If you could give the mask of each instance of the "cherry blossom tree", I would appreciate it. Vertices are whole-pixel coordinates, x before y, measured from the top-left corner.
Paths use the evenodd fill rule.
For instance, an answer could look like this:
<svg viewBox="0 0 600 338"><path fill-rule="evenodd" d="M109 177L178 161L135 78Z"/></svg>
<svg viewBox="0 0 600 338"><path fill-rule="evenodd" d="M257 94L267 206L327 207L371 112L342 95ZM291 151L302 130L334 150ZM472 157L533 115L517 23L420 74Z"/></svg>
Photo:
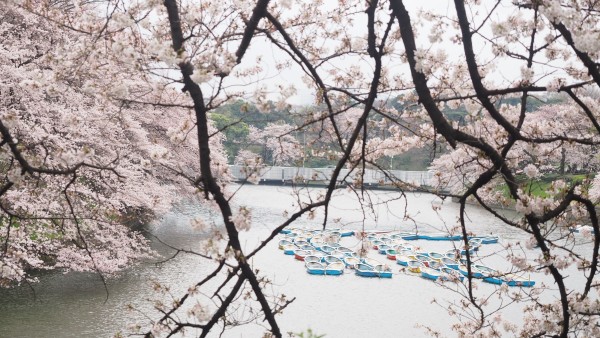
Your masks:
<svg viewBox="0 0 600 338"><path fill-rule="evenodd" d="M113 274L138 260L152 255L147 245L147 240L126 224L145 214L161 213L168 210L176 195L184 191L193 192L185 182L195 179L197 148L193 147L195 137L184 137L190 125L189 114L173 103L160 106L147 106L132 99L116 101L112 98L129 89L122 84L103 88L100 92L88 87L95 75L82 70L64 71L68 63L59 57L63 48L79 38L71 32L20 9L3 6L2 27L2 68L4 76L1 91L2 172L3 176L1 196L2 250L0 282L4 285L29 280L27 270L57 268L81 271L98 271L101 276ZM177 123L161 118L165 114L176 114L181 118ZM221 139L215 136L213 142L218 160ZM140 89L149 84L142 82L136 88ZM72 63L71 67L78 68L80 64ZM93 81L94 85L100 86L100 81Z"/></svg>
<svg viewBox="0 0 600 338"><path fill-rule="evenodd" d="M292 135L293 127L286 124L268 124L263 130L259 130L254 127L250 127L250 135L249 140L257 144L263 144L268 151L273 164L282 165L286 165L290 164L295 160L302 157L302 152L301 147L297 139Z"/></svg>
<svg viewBox="0 0 600 338"><path fill-rule="evenodd" d="M127 206L163 211L180 191L221 213L224 232L216 231L201 256L214 262L215 270L168 306L157 307L161 314L143 336L172 335L186 329L196 329L201 336L236 323L227 320L230 307L244 294L257 303L273 337L283 336L275 315L290 304L290 300L264 293L265 280L247 262L282 230L302 216L323 212L325 228L330 220L328 207L339 180L356 183L355 193L367 204L368 194L360 184L366 168L380 168L396 186L408 190L422 190L458 200L461 212L455 228L467 239L470 230L465 209L467 202L477 203L511 230L528 234L531 239L526 245L533 258L508 245L506 256L519 271L541 270L553 278L555 285L530 292L526 299L524 327L504 322L468 278L463 295L465 301L449 305L449 312L468 319L452 327L462 336L501 336L506 333L524 336L598 336L598 254L600 243L596 206L600 197L600 182L595 176L599 129L597 99L586 94L600 83L598 64L598 4L587 1L450 1L447 6L420 9L402 0L338 1L236 1L114 0L90 1L10 0L1 25L4 82L1 87L2 189L2 280L22 280L25 267L53 266L110 273L147 254L143 239L114 220ZM282 109L296 89L290 81L273 85L264 74L271 68L302 73L304 85L314 92L315 109L306 110L297 126L273 124L261 131L250 131L250 136L265 143L278 161L290 161L304 151L294 135L302 131L309 145L326 139L337 162L325 193L312 196L298 207L259 244L248 252L241 248L239 233L252 227L252 211L244 206L232 207L226 156L222 147L225 125L219 130L211 124L211 112L231 100L250 97L265 114L273 97ZM381 159L424 147L443 152L431 154L437 183L432 187L419 187L399 181L381 163ZM589 171L581 180L553 179L540 195L530 187L546 173L564 172L564 164ZM591 224L592 253L576 253L570 228L577 223ZM528 104L557 92L565 94L567 101L528 112ZM197 293L216 279L220 282L211 299L218 306L213 311L196 299ZM236 161L255 168L263 164L258 156L243 151ZM515 220L506 218L493 207L511 204L523 216ZM273 65L253 53L267 45L279 54ZM446 111L465 108L463 120L452 120ZM193 223L204 230L209 220L198 218ZM342 168L354 169L355 176L342 177ZM400 97L403 101L400 111L389 101ZM247 170L250 182L256 178L256 168ZM469 272L475 256L465 255ZM579 274L584 283L574 283L573 274ZM44 261L49 256L55 260L52 265ZM519 297L502 290L506 297Z"/></svg>
<svg viewBox="0 0 600 338"><path fill-rule="evenodd" d="M588 180L571 184L556 180L545 197L534 196L531 191L520 185L515 175L523 168L522 162L532 161L524 167L524 173L530 181L540 173L538 166L545 164L542 158L537 156L539 149L543 155L551 147L559 148L565 142L589 149L597 144L597 128L580 128L568 121L586 121L585 125L592 127L597 123L594 111L577 92L578 88L597 82L592 80L597 67L592 64L590 54L575 45L569 28L565 27L566 17L553 15L558 8L535 2L516 3L518 11L500 20L492 19L494 12L499 11L500 1L481 19L468 14L479 4L470 4L457 0L454 4L456 14L447 25L457 26L456 41L462 45L464 52L462 57L466 63L464 87L448 86L451 91L445 90L443 70L423 66L427 58L416 45L415 36L408 11L402 2L392 2L391 7L400 23L402 38L416 91L437 132L441 134L453 151L437 164L450 161L458 170L454 180L462 186L454 190L461 204L461 224L463 235L467 232L464 216L464 207L467 199L474 198L491 213L519 231L530 233L534 242L538 247L539 256L531 262L515 255L510 256L514 264L521 269L541 269L554 277L560 300L552 304L538 304L529 308L527 321L521 335L530 336L566 336L573 332L581 332L585 335L596 334L597 320L594 311L581 311L578 304L584 303L587 310L594 301L588 298L596 275L598 239L594 237L594 250L587 258L575 254L569 249L573 239L568 236L569 227L576 221L584 220L597 229L596 198L587 192L592 182ZM568 107L563 107L560 132L554 129L551 115L548 111L529 115L526 110L527 101L535 98L535 93L556 90L567 92L574 102ZM489 76L490 61L501 57L513 58L522 64L520 78L507 87L499 89L497 84L486 80ZM503 218L490 207L489 199L498 197L493 188L496 180L507 186L518 210L524 214L523 218L516 222ZM440 112L440 102L463 101L477 123L465 128L454 127ZM480 312L480 318L472 324L457 329L464 335L487 329L487 334L498 335L497 326L486 318L481 301L477 301L469 281L469 300ZM535 85L545 77L555 75L547 68L554 66L556 49L580 62L578 66L563 68L570 81L559 78L550 79L544 87ZM583 265L585 280L580 291L569 291L565 282L565 269L576 261ZM482 39L490 42L494 53L475 57L475 45ZM563 15L573 15L575 11L589 19L589 7L580 7L574 2L567 5ZM501 104L504 95L520 95L521 106L511 107ZM492 41L484 32L486 24L491 24ZM432 78L442 79L441 86L431 86ZM471 169L470 161L476 161L477 165ZM439 168L448 169L448 162ZM583 76L588 71L591 77ZM546 37L540 42L540 35Z"/></svg>
<svg viewBox="0 0 600 338"><path fill-rule="evenodd" d="M89 270L109 274L128 266L131 262L149 254L145 239L130 230L119 221L127 209L162 207L165 200L152 193L133 195L130 186L136 186L147 176L140 164L144 155L133 146L138 135L126 135L130 124L139 124L130 119L126 109L115 106L105 107L93 97L88 96L64 81L55 81L56 75L45 59L52 54L53 45L66 37L54 34L48 25L40 24L29 15L3 6L2 23L2 67L4 78L1 89L2 111L1 131L3 148L2 153L2 249L0 282L6 285L12 282L27 280L26 269L59 267L76 270Z"/></svg>

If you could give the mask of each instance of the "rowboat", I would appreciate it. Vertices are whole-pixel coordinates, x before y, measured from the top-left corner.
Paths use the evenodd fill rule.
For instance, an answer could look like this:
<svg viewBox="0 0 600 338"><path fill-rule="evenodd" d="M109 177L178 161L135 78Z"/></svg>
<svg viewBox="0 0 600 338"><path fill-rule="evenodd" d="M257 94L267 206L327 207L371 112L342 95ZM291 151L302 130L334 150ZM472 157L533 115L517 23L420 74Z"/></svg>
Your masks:
<svg viewBox="0 0 600 338"><path fill-rule="evenodd" d="M441 276L441 272L438 270L433 269L428 267L421 267L420 269L421 277L432 280L438 280Z"/></svg>
<svg viewBox="0 0 600 338"><path fill-rule="evenodd" d="M478 238L475 238L468 241L468 245L465 245L461 246L460 253L462 255L466 255L468 248L469 255L474 255L476 250L477 252L481 246L482 240Z"/></svg>
<svg viewBox="0 0 600 338"><path fill-rule="evenodd" d="M388 249L386 252L386 257L390 260L396 260L396 257L398 253L395 249Z"/></svg>
<svg viewBox="0 0 600 338"><path fill-rule="evenodd" d="M393 234L388 237L395 240L399 239L403 239L401 234Z"/></svg>
<svg viewBox="0 0 600 338"><path fill-rule="evenodd" d="M484 239L478 238L473 238L468 241L470 247L471 246L476 252L482 244L483 240Z"/></svg>
<svg viewBox="0 0 600 338"><path fill-rule="evenodd" d="M443 254L436 252L429 252L428 255L431 259L438 261L442 261L441 260L444 256Z"/></svg>
<svg viewBox="0 0 600 338"><path fill-rule="evenodd" d="M334 247L327 245L323 245L316 248L316 249L323 252L327 254L331 254L335 249Z"/></svg>
<svg viewBox="0 0 600 338"><path fill-rule="evenodd" d="M443 267L439 270L442 272L441 280L456 281L462 281L464 280L464 276L458 272L458 271L448 267Z"/></svg>
<svg viewBox="0 0 600 338"><path fill-rule="evenodd" d="M312 251L315 250L315 247L309 244L305 244L303 245L297 245L300 250Z"/></svg>
<svg viewBox="0 0 600 338"><path fill-rule="evenodd" d="M325 275L325 270L326 266L321 263L315 262L306 262L305 265L308 273L314 275Z"/></svg>
<svg viewBox="0 0 600 338"><path fill-rule="evenodd" d="M307 263L319 263L322 261L322 257L314 255L309 255L304 257L304 262Z"/></svg>
<svg viewBox="0 0 600 338"><path fill-rule="evenodd" d="M310 242L309 242L307 237L303 236L298 236L294 238L294 242L295 244L300 246L301 245L310 245Z"/></svg>
<svg viewBox="0 0 600 338"><path fill-rule="evenodd" d="M326 275L339 275L343 274L345 268L345 264L344 263L340 261L340 262L331 263L326 266L325 271Z"/></svg>
<svg viewBox="0 0 600 338"><path fill-rule="evenodd" d="M349 237L354 235L356 233L352 230L340 230L340 233L341 237Z"/></svg>
<svg viewBox="0 0 600 338"><path fill-rule="evenodd" d="M466 255L467 253L467 246L462 245L460 252L461 255ZM468 251L470 256L474 255L475 253L475 249L469 246L470 249Z"/></svg>
<svg viewBox="0 0 600 338"><path fill-rule="evenodd" d="M367 264L360 263L355 265L355 274L359 276L366 277L377 277L377 274L372 266Z"/></svg>
<svg viewBox="0 0 600 338"><path fill-rule="evenodd" d="M408 269L409 271L415 273L420 273L422 268L426 266L420 261L416 260L411 260L407 262Z"/></svg>
<svg viewBox="0 0 600 338"><path fill-rule="evenodd" d="M462 236L458 235L450 235L447 233L435 233L433 234L423 234L418 236L419 239L434 241L457 241L462 239Z"/></svg>
<svg viewBox="0 0 600 338"><path fill-rule="evenodd" d="M379 254L386 255L387 250L392 249L389 245L385 244L381 244L378 246L378 250Z"/></svg>
<svg viewBox="0 0 600 338"><path fill-rule="evenodd" d="M441 262L435 260L431 260L431 258L428 262L428 267L432 268L433 269L439 269L444 266Z"/></svg>
<svg viewBox="0 0 600 338"><path fill-rule="evenodd" d="M369 234L365 237L367 241L373 242L374 240L378 240L379 238L378 236L371 234Z"/></svg>
<svg viewBox="0 0 600 338"><path fill-rule="evenodd" d="M283 239L278 242L278 248L281 250L283 250L285 245L291 245L293 244L291 240L285 239Z"/></svg>
<svg viewBox="0 0 600 338"><path fill-rule="evenodd" d="M399 254L401 255L408 256L412 256L416 255L416 252L413 250L412 249L408 249L404 248L404 249L399 250Z"/></svg>
<svg viewBox="0 0 600 338"><path fill-rule="evenodd" d="M505 281L507 285L512 287L516 286L521 287L532 287L535 285L535 281L529 280L531 279L526 279L522 276L520 276L513 274L507 274L504 278Z"/></svg>
<svg viewBox="0 0 600 338"><path fill-rule="evenodd" d="M473 267L478 270L483 274L483 280L486 282L499 285L503 283L503 279L500 277L501 273L500 273L496 270L486 266L478 264L474 264Z"/></svg>
<svg viewBox="0 0 600 338"><path fill-rule="evenodd" d="M334 256L328 255L323 258L323 261L328 264L339 263L343 263L342 259L339 258Z"/></svg>
<svg viewBox="0 0 600 338"><path fill-rule="evenodd" d="M446 257L452 259L457 259L458 257L457 258L458 253L457 250L449 250L443 255Z"/></svg>
<svg viewBox="0 0 600 338"><path fill-rule="evenodd" d="M441 262L449 268L456 270L458 269L459 263L456 261L452 259L447 257L443 257L441 260Z"/></svg>
<svg viewBox="0 0 600 338"><path fill-rule="evenodd" d="M378 261L367 257L363 257L361 260L361 263L369 265L373 267L374 266L380 265L384 264Z"/></svg>
<svg viewBox="0 0 600 338"><path fill-rule="evenodd" d="M373 249L378 250L379 250L379 246L385 244L384 242L378 239L374 239L376 240L372 240L371 243L373 247Z"/></svg>
<svg viewBox="0 0 600 338"><path fill-rule="evenodd" d="M294 252L294 256L296 260L304 261L306 256L310 255L312 254L312 250L297 250Z"/></svg>
<svg viewBox="0 0 600 338"><path fill-rule="evenodd" d="M373 267L376 273L376 276L380 278L392 278L392 273L391 268L386 265L381 264Z"/></svg>
<svg viewBox="0 0 600 338"><path fill-rule="evenodd" d="M483 273L476 268L472 265L471 266L471 276L474 278L482 278L484 277ZM458 266L458 271L465 276L468 276L468 273L467 266L466 266L462 264Z"/></svg>
<svg viewBox="0 0 600 338"><path fill-rule="evenodd" d="M418 235L414 233L402 232L398 234L400 235L400 237L405 240L415 240L419 239L419 235Z"/></svg>
<svg viewBox="0 0 600 338"><path fill-rule="evenodd" d="M424 266L429 266L429 261L430 261L429 257L421 254L418 254L414 257L416 257L416 259L422 263L423 263Z"/></svg>
<svg viewBox="0 0 600 338"><path fill-rule="evenodd" d="M356 257L348 256L342 259L347 267L350 268L354 268L356 264L359 264L361 260Z"/></svg>
<svg viewBox="0 0 600 338"><path fill-rule="evenodd" d="M298 246L309 245L311 245L309 241L305 238L304 239L298 240L294 240L294 244Z"/></svg>
<svg viewBox="0 0 600 338"><path fill-rule="evenodd" d="M304 233L304 230L296 227L292 227L292 228L283 229L279 232L287 236L295 237L296 236L300 234Z"/></svg>
<svg viewBox="0 0 600 338"><path fill-rule="evenodd" d="M407 266L408 266L408 262L415 259L414 257L410 258L412 257L401 255L397 255L396 258L396 262L398 265Z"/></svg>
<svg viewBox="0 0 600 338"><path fill-rule="evenodd" d="M288 244L290 245L285 245L283 246L283 250L285 255L294 255L295 250L298 249L296 245L292 244Z"/></svg>
<svg viewBox="0 0 600 338"><path fill-rule="evenodd" d="M500 285L504 282L504 280L496 276L492 275L488 275L483 278L483 281L489 283L493 284Z"/></svg>
<svg viewBox="0 0 600 338"><path fill-rule="evenodd" d="M473 239L481 239L481 244L493 244L498 243L499 239L499 237L497 236L478 236L470 238Z"/></svg>
<svg viewBox="0 0 600 338"><path fill-rule="evenodd" d="M336 257L340 259L341 259L346 256L344 253L336 249L336 250L333 251L328 255Z"/></svg>

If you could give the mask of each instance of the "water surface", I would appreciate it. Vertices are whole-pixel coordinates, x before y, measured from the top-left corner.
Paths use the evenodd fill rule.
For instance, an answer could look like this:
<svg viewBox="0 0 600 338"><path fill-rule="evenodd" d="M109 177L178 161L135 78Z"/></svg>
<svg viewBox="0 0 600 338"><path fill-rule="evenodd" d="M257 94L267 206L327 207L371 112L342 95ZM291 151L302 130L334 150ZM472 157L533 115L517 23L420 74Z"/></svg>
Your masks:
<svg viewBox="0 0 600 338"><path fill-rule="evenodd" d="M390 261L396 273L392 279L368 279L357 277L350 271L339 277L311 276L306 273L302 263L282 254L274 241L252 260L252 265L273 282L265 292L269 294L282 294L296 299L278 318L283 332L301 332L310 329L327 337L374 337L427 336L422 324L447 333L456 319L446 314L447 302L458 301L464 288L445 288L410 274L401 273L398 266ZM158 298L151 285L156 282L169 286L172 294L178 298L192 285L210 273L213 264L196 256L181 254L161 264L143 263L108 281L108 294L98 275L84 273L46 273L39 275L39 283L0 291L0 337L110 337L120 330L126 331L129 324L142 321L147 317L157 318L151 300ZM329 220L338 219L347 227L355 229L414 230L434 232L455 226L458 215L458 205L449 201L442 202L431 194L409 194L404 198L397 193L386 191L372 191L363 196L346 190L339 190L329 211ZM236 193L236 203L253 208L254 228L242 236L243 247L248 251L281 222L285 211L292 212L299 201L290 187L245 186ZM189 219L199 214L214 217L215 225L219 223L217 213L189 206L180 206L151 228L152 233L168 244L186 249L201 250L206 235L194 231L189 225ZM528 237L503 225L480 208L469 206L468 211L470 229L479 234L498 234L504 244L525 241ZM510 264L502 257L503 244L494 244L483 247L478 255L489 265L499 269L510 269ZM226 332L222 337L261 337L266 323L248 325ZM451 248L451 243L415 241L422 249L444 251ZM521 304L503 310L503 316L517 323L521 322ZM321 209L314 219L300 218L298 226L318 227L323 214ZM479 282L477 292L486 295L495 292L496 286ZM175 252L155 241L153 247L167 259ZM357 238L347 238L343 243L352 248L358 248L360 244ZM531 278L552 285L550 277L537 273ZM361 207L357 199L365 199L366 207ZM508 218L517 216L506 211ZM130 304L136 311L126 310Z"/></svg>

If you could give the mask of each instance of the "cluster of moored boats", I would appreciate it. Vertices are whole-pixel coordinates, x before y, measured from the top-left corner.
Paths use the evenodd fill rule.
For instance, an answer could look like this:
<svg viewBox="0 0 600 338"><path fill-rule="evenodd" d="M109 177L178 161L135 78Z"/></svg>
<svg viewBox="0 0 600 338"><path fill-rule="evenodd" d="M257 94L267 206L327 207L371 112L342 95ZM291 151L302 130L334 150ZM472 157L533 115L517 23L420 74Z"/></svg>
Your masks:
<svg viewBox="0 0 600 338"><path fill-rule="evenodd" d="M468 244L443 253L418 251L409 241L416 240L445 241L462 241L463 236L451 236L447 234L418 234L402 232L359 233L361 239L367 241L367 247L374 249L380 254L404 267L402 270L418 274L424 278L432 280L462 281L466 276L471 276L493 284L513 286L532 287L536 282L524 277L509 273L503 273L492 268L479 264L467 264L465 257L467 250L471 256L484 244L498 243L498 236L473 236L468 238ZM356 275L364 277L392 278L393 274L390 266L377 260L366 257L364 252L360 256L353 250L339 244L341 238L354 235L354 231L337 229L317 230L295 229L287 229L281 232L285 237L279 241L279 248L287 255L293 255L296 260L304 261L307 273L314 275L342 275L346 269L353 269Z"/></svg>

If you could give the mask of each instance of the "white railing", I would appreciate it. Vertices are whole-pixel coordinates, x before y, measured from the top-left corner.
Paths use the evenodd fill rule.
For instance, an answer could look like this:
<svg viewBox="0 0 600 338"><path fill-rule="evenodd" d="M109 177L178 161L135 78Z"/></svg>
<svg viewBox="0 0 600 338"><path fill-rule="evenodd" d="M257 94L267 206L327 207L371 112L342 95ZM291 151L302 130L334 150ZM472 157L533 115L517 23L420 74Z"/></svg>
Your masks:
<svg viewBox="0 0 600 338"><path fill-rule="evenodd" d="M320 181L325 182L329 181L333 172L334 168L318 168L288 167L273 166L260 168L260 181L302 182L307 181ZM365 169L365 174L362 180L364 184L388 184L392 181L390 177L394 180L424 186L429 186L433 175L430 171L413 171L391 170L384 171L369 169ZM241 181L246 180L248 170L239 165L230 165L230 171L236 180ZM342 169L339 176L340 181L345 179L345 182L352 183L356 174L360 174L361 170L357 169L351 172L347 169Z"/></svg>

